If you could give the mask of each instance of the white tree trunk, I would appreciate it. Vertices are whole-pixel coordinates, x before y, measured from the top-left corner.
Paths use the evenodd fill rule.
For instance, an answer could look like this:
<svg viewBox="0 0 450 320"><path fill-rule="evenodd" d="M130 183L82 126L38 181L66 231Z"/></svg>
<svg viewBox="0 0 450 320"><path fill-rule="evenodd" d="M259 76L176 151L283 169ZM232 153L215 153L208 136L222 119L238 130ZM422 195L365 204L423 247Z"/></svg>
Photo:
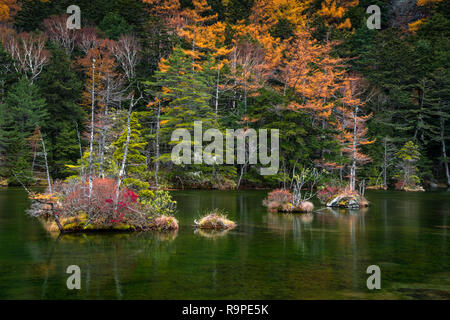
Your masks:
<svg viewBox="0 0 450 320"><path fill-rule="evenodd" d="M41 133L41 140L43 149L43 153L44 157L46 170L47 180L49 191L51 194L52 192L52 188L50 176L49 172L49 168L47 158L47 154L44 140Z"/></svg>
<svg viewBox="0 0 450 320"><path fill-rule="evenodd" d="M132 96L131 99L128 113L127 122L127 136L124 148L124 152L123 156L117 184L116 188L115 209L117 209L118 200L119 196L120 190L125 172L126 163L131 133L131 115L133 107L134 101L134 96Z"/></svg>
<svg viewBox="0 0 450 320"><path fill-rule="evenodd" d="M218 113L219 95L219 86L220 72L220 68L218 68L217 75L216 88L215 105L215 114L217 118Z"/></svg>
<svg viewBox="0 0 450 320"><path fill-rule="evenodd" d="M354 122L353 134L352 155L352 163L350 177L350 190L354 191L355 190L356 178L356 168L357 154L356 150L357 146L357 119L358 107L356 107L353 114Z"/></svg>
<svg viewBox="0 0 450 320"><path fill-rule="evenodd" d="M445 134L445 121L443 117L441 115L440 120L440 128L441 128L440 132L442 148L442 153L444 160L444 165L447 181L447 185L450 186L450 174L447 156L446 153Z"/></svg>
<svg viewBox="0 0 450 320"><path fill-rule="evenodd" d="M156 133L155 150L155 176L155 184L157 189L159 187L158 182L159 161L160 153L160 143L159 139L160 129L160 121L161 105L159 100L158 102L157 121Z"/></svg>
<svg viewBox="0 0 450 320"><path fill-rule="evenodd" d="M107 131L107 127L105 123L107 120L109 110L110 90L110 81L109 74L107 77L106 94L105 112L104 113L103 126L101 135L100 152L100 153L99 176L103 178L104 177L103 170L104 158L106 139Z"/></svg>
<svg viewBox="0 0 450 320"><path fill-rule="evenodd" d="M80 156L81 176L83 179L84 177L84 169L83 158L83 154L81 142L80 134L78 126L78 123L75 121L77 137L79 145Z"/></svg>
<svg viewBox="0 0 450 320"><path fill-rule="evenodd" d="M90 139L90 143L89 166L89 174L88 178L89 182L89 192L88 196L90 204L92 196L93 180L93 153L94 131L94 124L95 102L95 59L93 59L92 68L92 78L91 101L92 101L91 108L91 118ZM91 209L89 209L89 216L91 219Z"/></svg>

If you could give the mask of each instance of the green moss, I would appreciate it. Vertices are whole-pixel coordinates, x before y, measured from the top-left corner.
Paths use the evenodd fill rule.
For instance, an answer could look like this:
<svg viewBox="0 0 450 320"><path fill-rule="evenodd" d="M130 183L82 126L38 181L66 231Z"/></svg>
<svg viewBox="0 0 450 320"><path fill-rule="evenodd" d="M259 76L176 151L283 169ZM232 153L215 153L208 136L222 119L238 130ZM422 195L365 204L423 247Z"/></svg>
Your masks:
<svg viewBox="0 0 450 320"><path fill-rule="evenodd" d="M85 226L82 228L85 230L93 230L97 229L97 227L91 224L89 224Z"/></svg>
<svg viewBox="0 0 450 320"><path fill-rule="evenodd" d="M131 230L132 228L132 226L128 224L120 224L113 226L113 229L116 230Z"/></svg>
<svg viewBox="0 0 450 320"><path fill-rule="evenodd" d="M64 225L63 230L68 231L78 229L80 226L80 224L76 222L72 222L74 223L71 223Z"/></svg>

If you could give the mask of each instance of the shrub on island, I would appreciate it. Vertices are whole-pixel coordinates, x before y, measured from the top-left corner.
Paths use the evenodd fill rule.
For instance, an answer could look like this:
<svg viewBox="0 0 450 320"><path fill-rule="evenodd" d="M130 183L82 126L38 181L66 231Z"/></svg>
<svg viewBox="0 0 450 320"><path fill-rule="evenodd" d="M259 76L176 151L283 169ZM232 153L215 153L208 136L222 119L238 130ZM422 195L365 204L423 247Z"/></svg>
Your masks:
<svg viewBox="0 0 450 320"><path fill-rule="evenodd" d="M314 206L312 202L304 200L296 202L295 203L293 194L289 191L284 189L276 189L269 193L267 199L263 200L263 205L267 207L271 212L276 212L299 213L309 213L314 210Z"/></svg>
<svg viewBox="0 0 450 320"><path fill-rule="evenodd" d="M76 181L54 184L52 193L36 194L31 192L30 197L32 204L28 214L41 218L47 230L65 232L114 231L141 231L154 230L165 231L178 229L178 221L171 215L175 212L176 202L172 200L169 193L165 191L153 191L145 190L140 195L125 187L118 190L115 180L103 178L95 178L92 183L91 197L89 197L89 187L87 181Z"/></svg>

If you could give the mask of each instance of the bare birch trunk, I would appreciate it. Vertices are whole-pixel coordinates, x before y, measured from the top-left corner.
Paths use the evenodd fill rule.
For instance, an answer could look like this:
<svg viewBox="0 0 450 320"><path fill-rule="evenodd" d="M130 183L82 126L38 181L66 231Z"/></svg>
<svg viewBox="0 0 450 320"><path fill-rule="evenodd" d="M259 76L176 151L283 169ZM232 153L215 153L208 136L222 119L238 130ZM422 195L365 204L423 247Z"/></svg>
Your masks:
<svg viewBox="0 0 450 320"><path fill-rule="evenodd" d="M84 176L84 169L83 158L83 154L81 142L80 134L78 126L78 123L75 121L77 137L79 145L80 157L81 175L82 179Z"/></svg>
<svg viewBox="0 0 450 320"><path fill-rule="evenodd" d="M106 95L106 99L104 116L102 132L101 136L100 151L99 176L103 178L104 177L103 170L104 158L106 139L107 131L107 127L105 123L107 119L108 114L109 110L109 106L110 84L110 79L108 74L107 80Z"/></svg>
<svg viewBox="0 0 450 320"><path fill-rule="evenodd" d="M128 113L127 122L127 136L124 148L124 152L118 179L116 190L115 209L117 210L118 201L121 185L122 185L123 177L125 174L125 169L128 151L129 141L130 143L131 129L131 115L134 102L134 96L131 97L130 105Z"/></svg>
<svg viewBox="0 0 450 320"><path fill-rule="evenodd" d="M220 68L218 68L217 75L216 88L215 105L215 114L217 118L218 113L219 95L219 86L220 72Z"/></svg>
<svg viewBox="0 0 450 320"><path fill-rule="evenodd" d="M33 159L31 167L31 176L34 176L34 171L35 163L37 152L37 147L35 146L33 154Z"/></svg>
<svg viewBox="0 0 450 320"><path fill-rule="evenodd" d="M52 192L52 188L49 171L48 163L47 158L47 154L44 140L41 133L41 141L43 149L43 153L44 157L46 170L47 180L49 191L51 194Z"/></svg>
<svg viewBox="0 0 450 320"><path fill-rule="evenodd" d="M157 189L159 187L158 182L159 161L160 153L160 143L159 139L160 129L160 121L161 105L159 100L158 103L157 122L156 132L155 151L155 184Z"/></svg>
<svg viewBox="0 0 450 320"><path fill-rule="evenodd" d="M450 186L450 174L447 156L446 153L445 134L445 121L443 117L441 115L440 120L440 133L442 148L442 153L444 160L444 165L447 181L447 185Z"/></svg>
<svg viewBox="0 0 450 320"><path fill-rule="evenodd" d="M247 164L245 164L241 166L241 169L240 174L236 188L237 189L239 189L243 176L245 168L246 168Z"/></svg>
<svg viewBox="0 0 450 320"><path fill-rule="evenodd" d="M350 188L353 192L355 190L356 178L356 156L357 136L357 117L358 107L356 107L353 114L354 121L354 125L352 151L352 163L350 177Z"/></svg>
<svg viewBox="0 0 450 320"><path fill-rule="evenodd" d="M88 195L89 199L89 203L91 203L93 183L93 177L92 179L93 171L93 152L94 130L94 125L95 97L95 59L93 59L92 68L92 80L91 101L92 101L91 108L91 121L90 140L90 144L89 167L89 177L88 175L89 183L89 193ZM89 219L91 219L92 211L90 207L89 210Z"/></svg>

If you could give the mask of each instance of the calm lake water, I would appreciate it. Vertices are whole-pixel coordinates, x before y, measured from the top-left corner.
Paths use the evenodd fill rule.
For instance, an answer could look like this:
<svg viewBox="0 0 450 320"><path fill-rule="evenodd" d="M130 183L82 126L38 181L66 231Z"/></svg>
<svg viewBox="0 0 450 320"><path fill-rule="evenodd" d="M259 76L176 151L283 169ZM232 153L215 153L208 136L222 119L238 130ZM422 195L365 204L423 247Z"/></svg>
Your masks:
<svg viewBox="0 0 450 320"><path fill-rule="evenodd" d="M269 214L261 204L268 191L180 191L172 193L178 202L177 218L180 222L180 231L172 234L161 233L51 235L44 230L39 222L25 214L28 204L25 193L19 189L0 189L0 299L450 299L450 261L449 256L450 192L411 193L376 191L367 194L372 206L364 211L333 211L326 209L312 215ZM238 224L237 228L227 233L213 234L195 231L192 225L195 218L212 208L224 208ZM67 290L65 269L70 265L77 265L81 268L82 290ZM378 265L381 269L381 290L368 290L366 286L366 270L369 265Z"/></svg>

